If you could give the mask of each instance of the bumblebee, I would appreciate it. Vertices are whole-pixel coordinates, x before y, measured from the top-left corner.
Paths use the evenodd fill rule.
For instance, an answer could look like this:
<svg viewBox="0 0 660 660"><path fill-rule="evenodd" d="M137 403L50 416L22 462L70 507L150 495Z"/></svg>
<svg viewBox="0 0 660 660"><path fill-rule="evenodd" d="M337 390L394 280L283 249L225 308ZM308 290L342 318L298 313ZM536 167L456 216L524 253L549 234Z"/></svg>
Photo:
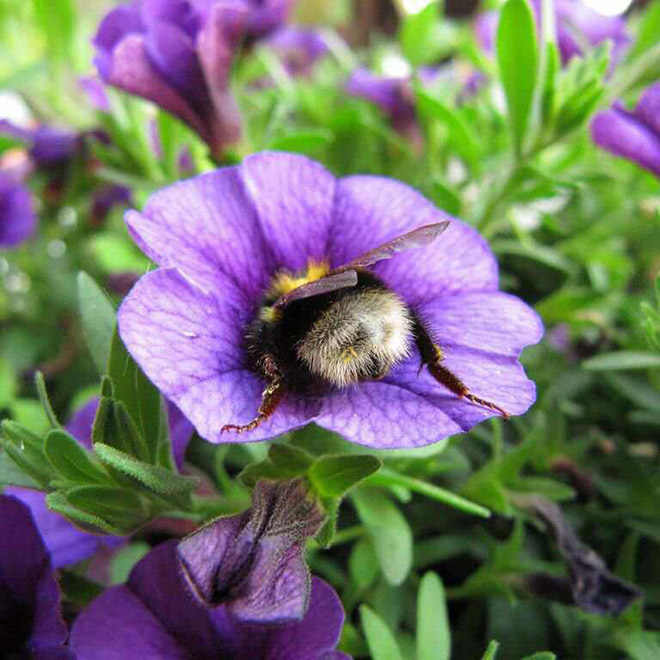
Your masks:
<svg viewBox="0 0 660 660"><path fill-rule="evenodd" d="M459 397L508 417L508 413L495 404L473 395L465 384L443 365L444 354L418 315L368 267L401 251L426 245L435 240L450 224L446 221L420 227L362 255L347 264L331 270L327 263L310 263L305 273L297 276L287 272L277 273L256 318L246 331L245 344L250 367L267 382L261 405L254 419L246 425L225 425L221 431L250 432L274 413L285 392L308 393L350 386L361 381L382 379L398 363L410 356L415 349L420 353L422 363L436 380Z"/></svg>

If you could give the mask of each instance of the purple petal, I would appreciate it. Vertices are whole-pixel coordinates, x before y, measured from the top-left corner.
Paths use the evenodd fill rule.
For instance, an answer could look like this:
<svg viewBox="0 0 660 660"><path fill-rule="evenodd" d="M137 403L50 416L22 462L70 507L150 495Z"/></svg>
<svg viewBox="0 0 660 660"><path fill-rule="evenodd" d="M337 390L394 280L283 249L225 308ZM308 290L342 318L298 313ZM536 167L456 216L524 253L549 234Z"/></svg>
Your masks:
<svg viewBox="0 0 660 660"><path fill-rule="evenodd" d="M337 180L321 165L303 156L273 152L263 152L246 157L241 167L241 174L248 194L257 211L258 218L266 243L269 247L278 266L295 271L305 268L309 259L321 261L327 257L328 235L331 227L334 234L333 207Z"/></svg>
<svg viewBox="0 0 660 660"><path fill-rule="evenodd" d="M359 68L351 74L346 84L346 90L350 95L359 97L371 102L377 106L388 116L390 120L402 127L414 120L415 114L414 103L410 89L410 81L406 78L380 76L364 68Z"/></svg>
<svg viewBox="0 0 660 660"><path fill-rule="evenodd" d="M230 167L175 184L151 196L142 213L130 212L126 214L126 224L139 247L153 260L162 266L175 266L209 291L222 291L228 277L252 300L258 300L267 286L274 267L250 201L246 195L238 168Z"/></svg>
<svg viewBox="0 0 660 660"><path fill-rule="evenodd" d="M644 91L639 101L634 114L640 119L650 128L654 131L660 142L660 82L652 85Z"/></svg>
<svg viewBox="0 0 660 660"><path fill-rule="evenodd" d="M344 612L341 602L332 588L321 579L313 577L310 598L310 606L304 619L298 623L274 630L269 645L269 657L273 660L309 660L313 658L325 659L330 658L347 658L342 654L333 656L332 652L338 642L344 619Z"/></svg>
<svg viewBox="0 0 660 660"><path fill-rule="evenodd" d="M60 646L66 638L66 627L60 616L60 594L48 554L28 507L13 496L0 495L0 599L10 598L28 608L31 613L32 622L27 643L28 648L34 651Z"/></svg>
<svg viewBox="0 0 660 660"><path fill-rule="evenodd" d="M537 314L520 299L505 293L496 292L458 294L439 297L420 306L416 310L429 328L433 338L441 347L457 345L463 347L510 357L518 357L523 347L537 343L543 335L543 325Z"/></svg>
<svg viewBox="0 0 660 660"><path fill-rule="evenodd" d="M481 12L476 18L474 24L475 35L483 50L488 53L494 53L495 49L495 38L499 17L496 11Z"/></svg>
<svg viewBox="0 0 660 660"><path fill-rule="evenodd" d="M78 84L86 96L89 103L95 110L106 113L110 113L110 103L105 86L99 77L93 76L85 76L78 79Z"/></svg>
<svg viewBox="0 0 660 660"><path fill-rule="evenodd" d="M110 588L94 600L77 618L71 633L70 644L78 660L189 660L191 656L170 634L158 618L131 590L124 586Z"/></svg>
<svg viewBox="0 0 660 660"><path fill-rule="evenodd" d="M498 285L497 263L486 241L471 227L439 210L421 195L406 185L388 178L369 176L353 176L339 181L329 252L334 266L340 265L377 246L419 226L450 220L450 226L435 242L428 246L399 253L396 258L376 265L374 271L413 306L446 293L496 290Z"/></svg>
<svg viewBox="0 0 660 660"><path fill-rule="evenodd" d="M262 37L271 32L284 23L290 10L293 5L295 0L249 0L250 10L246 27L246 32L249 36L256 37Z"/></svg>
<svg viewBox="0 0 660 660"><path fill-rule="evenodd" d="M130 34L115 47L105 73L98 62L101 74L108 83L130 93L135 94L155 103L179 118L200 134L202 138L208 142L211 138L208 127L204 121L187 100L162 77L151 62L147 54L143 36L135 34Z"/></svg>
<svg viewBox="0 0 660 660"><path fill-rule="evenodd" d="M21 184L15 181L8 175L0 173L0 249L14 247L31 237L36 229L37 219L34 209L32 197L28 189Z"/></svg>
<svg viewBox="0 0 660 660"><path fill-rule="evenodd" d="M317 29L294 26L286 26L276 32L265 41L266 45L277 53L289 73L295 76L309 74L314 64L329 52L329 47L321 31Z"/></svg>
<svg viewBox="0 0 660 660"><path fill-rule="evenodd" d="M86 403L77 409L70 417L66 425L66 430L82 445L88 449L92 449L92 428L99 402L98 397L93 397Z"/></svg>
<svg viewBox="0 0 660 660"><path fill-rule="evenodd" d="M150 29L154 24L163 23L169 23L184 31L189 37L194 38L199 30L201 20L200 9L195 3L188 0L142 0L140 7L141 11L141 15L147 28Z"/></svg>
<svg viewBox="0 0 660 660"><path fill-rule="evenodd" d="M173 456L178 470L182 470L186 450L194 429L191 423L179 409L176 405L169 401L166 402Z"/></svg>
<svg viewBox="0 0 660 660"><path fill-rule="evenodd" d="M96 64L102 77L107 81L110 75L110 70L112 66L112 52L119 42L130 34L143 32L144 28L137 5L122 5L114 9L103 19L95 36L93 42L97 49Z"/></svg>
<svg viewBox="0 0 660 660"><path fill-rule="evenodd" d="M660 177L660 137L653 131L639 120L630 114L617 108L613 108L597 114L591 124L591 133L593 141L599 146L619 156L629 159Z"/></svg>
<svg viewBox="0 0 660 660"><path fill-rule="evenodd" d="M221 434L223 425L247 423L255 416L260 404L263 381L243 367L242 332L255 310L246 307L244 298L227 278L218 275L218 295L211 295L204 292L175 269L160 269L144 276L125 299L118 313L120 334L128 349L147 375L162 392L178 406L203 437L213 442L254 441L275 436L313 420L319 406L318 402L287 395L274 416L249 435L236 436Z"/></svg>

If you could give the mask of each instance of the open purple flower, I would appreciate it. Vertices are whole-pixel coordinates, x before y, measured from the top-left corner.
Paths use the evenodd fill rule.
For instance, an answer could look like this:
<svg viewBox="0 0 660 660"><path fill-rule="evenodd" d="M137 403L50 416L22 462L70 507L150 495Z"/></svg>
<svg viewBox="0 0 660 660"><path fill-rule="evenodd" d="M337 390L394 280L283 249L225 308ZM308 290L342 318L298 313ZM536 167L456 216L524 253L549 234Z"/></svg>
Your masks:
<svg viewBox="0 0 660 660"><path fill-rule="evenodd" d="M186 538L178 545L178 555L185 575L194 592L202 602L212 607L223 607L235 618L245 623L280 623L301 620L308 607L311 581L304 557L305 541L316 534L324 521L325 516L314 500L308 496L301 479L288 482L258 482L253 493L252 507L242 514L217 519Z"/></svg>
<svg viewBox="0 0 660 660"><path fill-rule="evenodd" d="M289 26L276 31L264 43L278 55L289 74L293 76L309 76L315 64L330 52L329 46L321 31L317 29L297 26Z"/></svg>
<svg viewBox="0 0 660 660"><path fill-rule="evenodd" d="M655 83L643 93L636 107L632 112L625 109L619 102L611 108L597 114L592 121L591 126L592 139L599 146L614 154L635 162L641 167L653 173L660 178L660 83Z"/></svg>
<svg viewBox="0 0 660 660"><path fill-rule="evenodd" d="M620 17L608 17L598 13L579 0L555 0L554 6L555 10L556 39L562 62L565 65L573 56L585 54L585 47L592 47L610 39L613 43L611 64L616 64L621 58L630 43L630 38L627 33L625 20ZM477 17L475 24L476 36L482 47L488 53L494 52L498 20L498 12L484 12ZM541 0L530 0L537 22L540 26L541 8Z"/></svg>
<svg viewBox="0 0 660 660"><path fill-rule="evenodd" d="M0 650L5 658L35 658L39 660L66 660L73 657L64 645L68 633L60 612L60 594L48 552L27 506L12 496L0 494Z"/></svg>
<svg viewBox="0 0 660 660"><path fill-rule="evenodd" d="M114 547L124 542L123 538L104 535L98 535L81 530L59 514L52 511L47 507L45 493L15 487L11 487L4 491L14 495L25 503L30 509L38 528L51 555L53 564L57 568L70 565L91 557L103 546ZM94 398L73 414L66 427L67 431L85 448L92 449L92 427L98 404L98 399ZM176 463L181 468L186 447L192 433L192 426L173 404L168 404L168 410L173 451Z"/></svg>
<svg viewBox="0 0 660 660"><path fill-rule="evenodd" d="M30 238L35 231L37 219L31 194L26 187L7 174L0 172L0 248L12 248Z"/></svg>
<svg viewBox="0 0 660 660"><path fill-rule="evenodd" d="M241 623L224 607L211 609L198 602L189 589L179 567L174 540L156 547L134 567L125 585L109 589L91 603L77 618L71 634L71 646L78 660L113 660L120 658L127 660L166 660L194 658L198 660L342 660L348 657L335 650L343 622L343 608L334 591L322 580L313 577L308 610L302 620L285 625L275 626Z"/></svg>
<svg viewBox="0 0 660 660"><path fill-rule="evenodd" d="M237 1L210 0L206 2L193 2L189 0L142 0L113 9L102 21L94 39L97 52L95 63L104 82L152 101L185 122L205 140L214 154L220 155L226 146L238 141L241 129L240 114L229 88L230 71L234 54L243 35L248 13L245 3Z"/></svg>
<svg viewBox="0 0 660 660"><path fill-rule="evenodd" d="M352 382L345 387L311 376L324 368L309 364L315 354L302 356L290 345L291 357L311 379L310 387L275 388L264 370L273 366L270 359L253 361L245 347L255 336L246 331L277 316L281 298L273 311L261 306L277 293L317 279L385 242L430 223L441 223L451 218L406 185L383 177L353 176L339 180L317 163L299 155L267 152L249 156L240 166L225 168L174 185L151 196L142 213L129 212L125 218L130 232L144 252L162 267L142 277L119 309L119 331L129 351L160 390L177 404L203 437L214 442L264 440L313 422L358 443L379 448L423 446L463 431L498 412L476 404L435 380L440 368L451 372L475 395L512 414L523 414L535 399L535 389L517 360L523 346L538 342L543 330L538 316L518 298L499 292L497 264L484 239L474 230L455 218L438 241L376 264L370 272L382 285L396 327L378 317L373 323L399 358L390 362L360 345L360 331L371 337L371 299L367 301L366 327L352 319L352 337L328 336L327 363ZM278 406L250 432L239 435L222 432L227 425L246 425L256 418L265 389L278 396ZM417 340L406 332L419 320L427 328L423 362L430 367L423 370ZM346 271L330 281L351 285L351 273Z"/></svg>

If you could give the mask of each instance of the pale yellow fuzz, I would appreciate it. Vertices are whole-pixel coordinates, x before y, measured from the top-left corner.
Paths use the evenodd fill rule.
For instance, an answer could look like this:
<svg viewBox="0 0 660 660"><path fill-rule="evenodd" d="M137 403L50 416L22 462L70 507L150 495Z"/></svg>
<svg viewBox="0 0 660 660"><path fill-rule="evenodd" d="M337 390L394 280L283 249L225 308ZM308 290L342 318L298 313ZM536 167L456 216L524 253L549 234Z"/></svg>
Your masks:
<svg viewBox="0 0 660 660"><path fill-rule="evenodd" d="M279 297L288 293L309 282L318 280L327 275L330 270L329 264L324 261L320 262L310 259L304 273L294 275L287 271L281 271L276 274L269 290L269 295L273 297Z"/></svg>

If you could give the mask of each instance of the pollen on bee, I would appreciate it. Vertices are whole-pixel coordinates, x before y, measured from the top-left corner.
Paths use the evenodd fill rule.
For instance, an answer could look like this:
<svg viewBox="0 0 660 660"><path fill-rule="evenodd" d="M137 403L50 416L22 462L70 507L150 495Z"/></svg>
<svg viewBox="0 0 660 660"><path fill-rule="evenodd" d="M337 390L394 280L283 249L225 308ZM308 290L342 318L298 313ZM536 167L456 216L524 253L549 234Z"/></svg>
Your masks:
<svg viewBox="0 0 660 660"><path fill-rule="evenodd" d="M301 286L310 282L320 279L329 273L330 267L327 261L317 261L313 259L309 259L308 264L305 270L295 274L285 270L282 270L275 274L268 293L270 297L277 298L288 293Z"/></svg>
<svg viewBox="0 0 660 660"><path fill-rule="evenodd" d="M280 314L279 310L272 306L265 306L260 309L259 314L259 318L263 321L267 323L273 323L278 320Z"/></svg>

